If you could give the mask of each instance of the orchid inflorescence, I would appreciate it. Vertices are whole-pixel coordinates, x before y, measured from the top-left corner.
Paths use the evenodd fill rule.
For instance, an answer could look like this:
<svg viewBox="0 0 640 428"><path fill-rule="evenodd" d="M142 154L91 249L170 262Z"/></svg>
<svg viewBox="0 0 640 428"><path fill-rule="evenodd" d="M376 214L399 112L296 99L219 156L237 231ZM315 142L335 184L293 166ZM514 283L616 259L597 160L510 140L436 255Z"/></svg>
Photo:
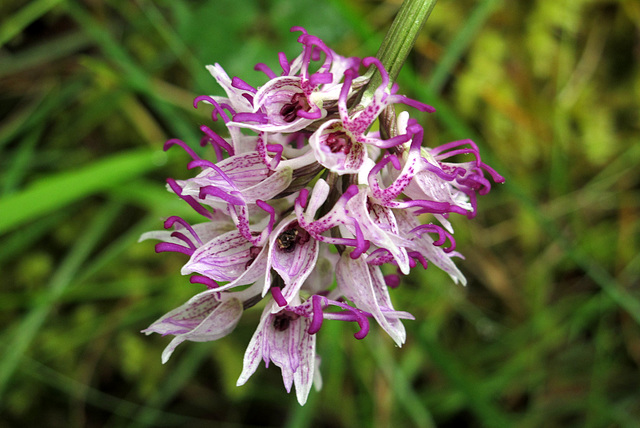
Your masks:
<svg viewBox="0 0 640 428"><path fill-rule="evenodd" d="M436 111L433 107L398 94L398 84L390 85L388 74L377 58L341 57L301 27L294 27L303 51L291 62L280 52L280 76L263 63L255 66L270 79L257 89L237 77L230 79L219 64L207 67L227 96L198 96L193 107L212 106L212 121L222 120L230 135L224 138L203 124L201 145L212 145L217 162L204 159L179 139L169 140L164 147L181 146L193 159L187 167L200 169L199 174L186 180L168 180L168 187L205 219L194 225L175 215L166 219L165 230L145 233L142 239L157 239L156 252L182 252L190 257L180 272L208 288L155 322L143 332L175 336L161 356L164 363L182 341L214 341L232 332L245 310L264 300L263 314L245 353L243 370L236 384L243 385L255 371L261 359L279 365L287 392L295 384L298 401L304 405L312 384L320 385L315 338L325 320L339 320L357 323L356 339L365 338L373 318L400 347L407 337L401 319L415 319L410 313L394 310L389 293L414 266L431 263L448 273L456 283L467 283L451 258L458 257L449 216L452 212L472 218L476 212L476 194L485 195L492 186L485 173L496 183L505 179L481 161L477 146L470 140L455 141L435 148L423 148L423 128L404 111L395 116L397 103L424 112ZM360 72L369 68L380 73L383 82L363 97L371 75ZM455 163L451 158L470 154L473 160ZM391 266L391 274L383 275L382 265Z"/></svg>

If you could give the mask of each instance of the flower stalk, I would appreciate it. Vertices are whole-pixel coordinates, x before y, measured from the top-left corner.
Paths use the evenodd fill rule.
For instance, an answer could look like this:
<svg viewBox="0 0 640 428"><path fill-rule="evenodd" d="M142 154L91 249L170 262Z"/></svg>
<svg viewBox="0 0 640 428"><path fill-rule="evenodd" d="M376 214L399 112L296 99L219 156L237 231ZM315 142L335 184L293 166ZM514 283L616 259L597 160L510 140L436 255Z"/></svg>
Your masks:
<svg viewBox="0 0 640 428"><path fill-rule="evenodd" d="M395 82L406 59L413 47L421 30L436 4L437 0L404 0L376 55L389 75L389 86ZM362 100L364 102L371 98L373 91L382 83L382 74L376 69L371 69L372 75L368 85L363 93Z"/></svg>

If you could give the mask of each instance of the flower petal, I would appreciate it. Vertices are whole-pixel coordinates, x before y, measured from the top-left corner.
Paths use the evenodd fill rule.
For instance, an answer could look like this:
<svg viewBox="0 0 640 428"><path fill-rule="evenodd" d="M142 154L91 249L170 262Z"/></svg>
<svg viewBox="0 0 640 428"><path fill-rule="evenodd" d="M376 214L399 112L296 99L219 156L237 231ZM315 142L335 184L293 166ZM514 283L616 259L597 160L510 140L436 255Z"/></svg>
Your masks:
<svg viewBox="0 0 640 428"><path fill-rule="evenodd" d="M223 281L221 282L233 281L243 274L254 260L259 252L253 244L245 239L238 230L233 230L217 237L204 244L195 251L188 262L184 266L180 272L184 275L195 272L208 277L216 281Z"/></svg>
<svg viewBox="0 0 640 428"><path fill-rule="evenodd" d="M177 346L185 340L200 342L216 340L229 334L236 326L243 312L243 305L239 299L231 298L223 302L218 301L218 294L211 289L195 296L182 306L171 311L152 324L149 328L142 331L147 334L158 333L165 335L171 334L176 336L165 349L162 355L162 363L166 363Z"/></svg>
<svg viewBox="0 0 640 428"><path fill-rule="evenodd" d="M270 265L280 276L284 281L285 285L282 292L284 298L290 305L293 297L297 295L302 285L309 276L315 267L319 252L319 242L307 235L306 231L300 229L299 234L305 234L305 240L297 235L292 252L279 247L278 238L289 227L297 227L297 223L294 215L289 221L285 223L273 233L270 241L269 252Z"/></svg>
<svg viewBox="0 0 640 428"><path fill-rule="evenodd" d="M345 297L353 302L358 309L371 313L383 329L388 333L398 346L402 346L406 338L406 331L399 318L413 318L409 313L396 312L393 308L383 276L378 266L368 266L362 257L353 260L346 250L342 255L336 267L336 276L339 286Z"/></svg>

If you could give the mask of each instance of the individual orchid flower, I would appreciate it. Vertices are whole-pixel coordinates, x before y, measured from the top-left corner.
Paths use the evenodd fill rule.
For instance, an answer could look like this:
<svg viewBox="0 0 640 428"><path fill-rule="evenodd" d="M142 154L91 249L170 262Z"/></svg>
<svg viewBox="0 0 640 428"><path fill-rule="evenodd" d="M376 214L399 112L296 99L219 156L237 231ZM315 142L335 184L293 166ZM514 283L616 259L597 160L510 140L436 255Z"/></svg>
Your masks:
<svg viewBox="0 0 640 428"><path fill-rule="evenodd" d="M481 161L478 147L470 139L445 144L434 149L428 149L421 147L424 131L414 120L409 120L407 112L402 112L397 119L397 132L401 133L406 132L412 139L403 145L401 155L389 155L381 160L369 173L369 182L375 198L384 205L393 208L406 208L420 206L422 210L439 216L443 214L456 213L474 217L476 208L476 194L486 194L491 188L490 181L484 177L484 171L488 172L494 182L503 183L505 179L490 167ZM475 156L475 161L458 164L441 162L450 157L462 154L471 154ZM388 171L387 178L393 183L383 190L376 176L386 166ZM412 199L412 202L404 202L394 201L401 193ZM386 165L393 165L396 171ZM442 221L448 226L448 221Z"/></svg>
<svg viewBox="0 0 640 428"><path fill-rule="evenodd" d="M267 267L265 274L266 278L265 288L262 294L266 294L272 281L271 269L275 271L283 283L282 288L276 301L281 307L290 303L298 294L303 284L315 267L319 252L319 241L312 238L308 232L299 226L296 216L292 214L283 220L274 230L270 238L268 254L266 263Z"/></svg>
<svg viewBox="0 0 640 428"><path fill-rule="evenodd" d="M288 308L278 310L279 306L272 300L263 311L260 322L247 348L244 359L242 372L237 382L238 386L244 385L256 370L261 360L265 362L266 367L272 362L281 369L285 387L289 393L294 383L299 404L303 405L306 401L313 382L316 369L316 335L307 333L312 321L308 317L301 316ZM292 306L299 302L293 301Z"/></svg>
<svg viewBox="0 0 640 428"><path fill-rule="evenodd" d="M495 183L502 183L506 180L492 168L481 161L478 146L472 140L461 140L441 145L433 149L422 151L422 167L420 172L416 174L414 180L404 192L409 196L423 197L446 201L467 211L467 216L473 219L477 210L477 195L485 195L491 190L491 182L483 175L486 171ZM470 154L476 157L474 161L459 163L444 162L452 156Z"/></svg>
<svg viewBox="0 0 640 428"><path fill-rule="evenodd" d="M280 54L280 63L284 73L279 77L262 63L255 67L266 73L270 80L258 89L254 89L252 98L253 112L241 111L235 114L230 125L247 128L260 132L296 132L325 117L327 113L324 104L334 104L340 91L339 83L344 69L358 63L356 58L343 58L327 47L322 40L309 34L302 27L293 27L291 31L303 31L298 40L303 46L303 51L292 63L288 63L284 54ZM310 63L318 58L318 51L324 53L325 59L317 72L309 73Z"/></svg>
<svg viewBox="0 0 640 428"><path fill-rule="evenodd" d="M345 78L339 98L338 105L340 119L327 120L310 138L310 143L319 162L331 171L340 174L356 174L363 165L367 156L367 145L385 149L397 146L409 140L409 135L401 134L386 140L381 139L378 133L367 133L374 122L385 108L396 103L401 103L412 106L421 111L434 112L433 107L410 99L402 95L398 95L396 84L389 89L389 76L377 58L367 57L361 63L366 67L375 65L383 77L381 85L376 89L370 102L366 105L348 110L347 103L352 83L358 72L352 68L345 71Z"/></svg>
<svg viewBox="0 0 640 428"><path fill-rule="evenodd" d="M283 306L277 301L283 296L272 289L275 298L269 301L263 310L260 322L246 350L243 362L243 370L237 382L238 386L244 385L256 370L262 359L267 367L272 362L281 368L285 388L290 392L291 386L295 385L297 399L302 406L306 401L312 384L319 388L321 384L318 365L318 359L315 353L316 335L325 319L357 322L359 330L354 336L359 339L363 339L369 331L368 317L374 317L374 315L335 300L328 299L326 296L314 295L302 303L298 294L295 295L287 305ZM386 316L402 318L411 318L410 314L398 312L387 312ZM337 307L345 310L338 312L325 310L330 307Z"/></svg>

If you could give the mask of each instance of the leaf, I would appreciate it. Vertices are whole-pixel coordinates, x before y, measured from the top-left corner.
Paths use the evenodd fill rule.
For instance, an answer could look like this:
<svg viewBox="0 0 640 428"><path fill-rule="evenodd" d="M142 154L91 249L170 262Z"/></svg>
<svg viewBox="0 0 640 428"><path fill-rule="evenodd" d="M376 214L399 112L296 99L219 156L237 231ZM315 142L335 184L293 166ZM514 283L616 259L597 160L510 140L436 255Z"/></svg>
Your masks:
<svg viewBox="0 0 640 428"><path fill-rule="evenodd" d="M158 157L158 152L145 149L118 154L77 170L61 172L37 181L24 190L7 196L0 200L0 234L4 233L15 227L22 225L30 221L52 213L82 198L117 186L141 175L159 166L153 159Z"/></svg>

